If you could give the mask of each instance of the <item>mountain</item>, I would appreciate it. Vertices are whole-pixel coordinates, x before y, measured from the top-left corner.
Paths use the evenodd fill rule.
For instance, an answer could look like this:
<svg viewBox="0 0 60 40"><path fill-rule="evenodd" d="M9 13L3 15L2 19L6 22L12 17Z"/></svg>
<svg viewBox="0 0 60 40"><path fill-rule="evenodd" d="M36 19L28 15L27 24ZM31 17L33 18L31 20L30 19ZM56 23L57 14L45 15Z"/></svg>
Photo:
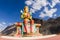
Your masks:
<svg viewBox="0 0 60 40"><path fill-rule="evenodd" d="M9 36L7 35L12 36L16 33L16 26L17 25L13 24L9 26L6 26L8 27L4 29L1 33L2 35L6 35ZM42 20L34 18L33 19L35 22L36 23L40 24Z"/></svg>
<svg viewBox="0 0 60 40"><path fill-rule="evenodd" d="M12 25L6 27L8 28L5 28L2 32L1 31L2 35L6 35L13 36L16 32L16 25L14 24Z"/></svg>
<svg viewBox="0 0 60 40"><path fill-rule="evenodd" d="M42 33L46 35L47 34L59 34L60 32L60 17L56 17L58 18L50 18L46 21L43 22L45 22L43 26L42 24Z"/></svg>
<svg viewBox="0 0 60 40"><path fill-rule="evenodd" d="M41 34L42 33L44 35L57 34L59 34L60 32L60 17L56 17L58 18L49 18L48 20L44 20L35 18L32 19L36 22L35 23L43 24L42 25L39 29L41 30L39 30ZM6 26L8 27L4 29L1 33L2 35L6 35L13 36L16 32L16 26L17 25L13 24L9 26Z"/></svg>

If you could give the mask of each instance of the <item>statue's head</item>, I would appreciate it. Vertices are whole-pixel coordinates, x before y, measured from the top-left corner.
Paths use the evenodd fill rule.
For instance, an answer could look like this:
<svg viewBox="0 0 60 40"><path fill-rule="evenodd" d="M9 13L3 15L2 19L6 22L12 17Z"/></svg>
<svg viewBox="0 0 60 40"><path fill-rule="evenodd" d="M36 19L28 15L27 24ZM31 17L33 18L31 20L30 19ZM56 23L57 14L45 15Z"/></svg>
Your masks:
<svg viewBox="0 0 60 40"><path fill-rule="evenodd" d="M24 12L28 12L29 10L28 6L25 6L24 8Z"/></svg>

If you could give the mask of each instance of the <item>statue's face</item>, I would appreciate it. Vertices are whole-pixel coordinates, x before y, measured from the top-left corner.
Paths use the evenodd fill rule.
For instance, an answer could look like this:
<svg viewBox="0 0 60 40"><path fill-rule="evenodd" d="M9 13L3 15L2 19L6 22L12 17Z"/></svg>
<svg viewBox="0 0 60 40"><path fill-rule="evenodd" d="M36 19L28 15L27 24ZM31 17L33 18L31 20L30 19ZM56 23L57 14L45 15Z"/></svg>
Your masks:
<svg viewBox="0 0 60 40"><path fill-rule="evenodd" d="M26 6L25 5L24 12L28 12L28 7Z"/></svg>

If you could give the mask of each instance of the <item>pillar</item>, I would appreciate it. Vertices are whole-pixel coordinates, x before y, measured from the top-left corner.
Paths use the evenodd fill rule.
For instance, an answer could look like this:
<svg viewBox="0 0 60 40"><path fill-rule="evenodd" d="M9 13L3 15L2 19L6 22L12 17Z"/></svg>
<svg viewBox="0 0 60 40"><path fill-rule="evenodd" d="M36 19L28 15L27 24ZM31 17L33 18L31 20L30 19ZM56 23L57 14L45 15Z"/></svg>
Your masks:
<svg viewBox="0 0 60 40"><path fill-rule="evenodd" d="M17 31L16 29L16 36L19 37L23 35L21 33L22 29L21 31L21 26L22 24L18 22L16 24Z"/></svg>
<svg viewBox="0 0 60 40"><path fill-rule="evenodd" d="M34 20L31 20L30 23L30 33L33 33L34 31Z"/></svg>

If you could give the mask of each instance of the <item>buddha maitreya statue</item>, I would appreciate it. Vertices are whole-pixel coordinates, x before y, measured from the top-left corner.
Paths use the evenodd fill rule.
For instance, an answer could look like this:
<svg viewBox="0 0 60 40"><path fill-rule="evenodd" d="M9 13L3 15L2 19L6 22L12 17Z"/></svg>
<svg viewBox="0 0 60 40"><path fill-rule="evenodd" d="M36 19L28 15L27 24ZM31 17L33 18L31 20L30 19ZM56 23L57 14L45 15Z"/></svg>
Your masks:
<svg viewBox="0 0 60 40"><path fill-rule="evenodd" d="M23 15L22 13L21 18L26 19L30 19L31 21L32 17L30 12L29 14L29 10L28 6L25 6L24 8Z"/></svg>

